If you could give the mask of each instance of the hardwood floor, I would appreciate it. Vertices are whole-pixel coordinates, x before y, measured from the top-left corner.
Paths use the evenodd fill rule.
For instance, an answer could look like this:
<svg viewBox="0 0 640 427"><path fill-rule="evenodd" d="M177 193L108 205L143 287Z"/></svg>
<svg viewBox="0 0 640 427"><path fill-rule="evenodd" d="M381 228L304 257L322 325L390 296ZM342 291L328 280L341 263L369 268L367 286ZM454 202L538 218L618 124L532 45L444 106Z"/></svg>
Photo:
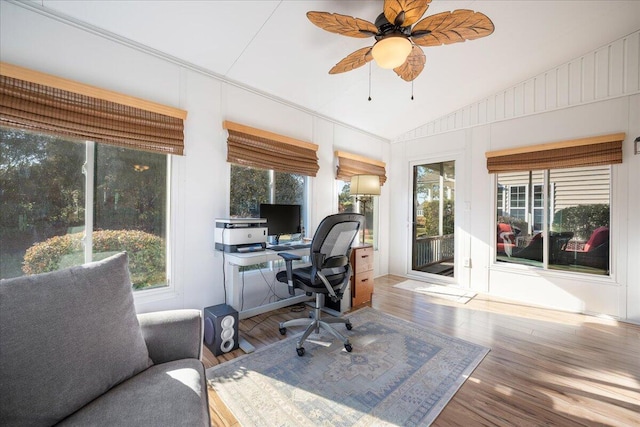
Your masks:
<svg viewBox="0 0 640 427"><path fill-rule="evenodd" d="M489 347L490 351L434 422L434 426L474 426L478 425L519 426L555 425L562 426L640 426L640 326L618 322L614 320L537 308L479 295L465 305L394 288L403 278L394 275L375 279L375 289L371 306L379 310L416 323L429 326L438 331ZM258 349L282 338L278 331L278 322L292 318L300 317L301 313L285 308L240 321L240 333ZM209 390L210 411L213 426L240 426L237 421L212 390ZM210 367L243 354L238 350L216 358L205 348L204 366Z"/></svg>

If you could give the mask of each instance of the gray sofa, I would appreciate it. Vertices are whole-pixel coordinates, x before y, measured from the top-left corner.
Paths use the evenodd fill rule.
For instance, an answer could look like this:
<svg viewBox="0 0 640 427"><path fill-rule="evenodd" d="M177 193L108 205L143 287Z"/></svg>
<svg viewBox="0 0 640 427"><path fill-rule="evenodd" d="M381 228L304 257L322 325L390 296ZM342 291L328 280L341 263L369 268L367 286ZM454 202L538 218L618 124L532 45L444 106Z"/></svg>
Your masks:
<svg viewBox="0 0 640 427"><path fill-rule="evenodd" d="M46 426L55 424L77 426L210 426L204 368L200 360L202 347L202 319L200 310L179 310L136 315L126 253L121 253L101 261L54 272L0 281L0 426Z"/></svg>

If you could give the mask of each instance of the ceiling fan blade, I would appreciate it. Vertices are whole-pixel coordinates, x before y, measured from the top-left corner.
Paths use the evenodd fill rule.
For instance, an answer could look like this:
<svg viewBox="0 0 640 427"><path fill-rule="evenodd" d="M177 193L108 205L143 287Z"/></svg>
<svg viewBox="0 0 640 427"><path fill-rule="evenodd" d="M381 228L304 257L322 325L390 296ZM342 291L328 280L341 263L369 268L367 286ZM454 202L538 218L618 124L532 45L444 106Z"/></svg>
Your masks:
<svg viewBox="0 0 640 427"><path fill-rule="evenodd" d="M390 23L404 27L412 25L422 17L428 8L431 0L385 0L383 12L385 16Z"/></svg>
<svg viewBox="0 0 640 427"><path fill-rule="evenodd" d="M426 61L426 57L423 51L420 47L413 45L412 50L404 64L394 69L397 75L401 77L404 80L409 82L413 80L423 71Z"/></svg>
<svg viewBox="0 0 640 427"><path fill-rule="evenodd" d="M365 20L344 15L325 12L309 11L307 14L308 19L317 26L327 31L334 33L351 37L364 38L375 36L378 31L377 27L372 23Z"/></svg>
<svg viewBox="0 0 640 427"><path fill-rule="evenodd" d="M456 10L452 12L445 12L430 16L425 18L416 24L412 30L411 38L414 43L421 46L436 46L477 39L492 34L495 28L491 20L484 14L470 10Z"/></svg>
<svg viewBox="0 0 640 427"><path fill-rule="evenodd" d="M336 74L346 72L360 67L373 59L373 57L371 54L372 47L369 46L358 50L350 54L344 58L333 67L329 72L329 74Z"/></svg>

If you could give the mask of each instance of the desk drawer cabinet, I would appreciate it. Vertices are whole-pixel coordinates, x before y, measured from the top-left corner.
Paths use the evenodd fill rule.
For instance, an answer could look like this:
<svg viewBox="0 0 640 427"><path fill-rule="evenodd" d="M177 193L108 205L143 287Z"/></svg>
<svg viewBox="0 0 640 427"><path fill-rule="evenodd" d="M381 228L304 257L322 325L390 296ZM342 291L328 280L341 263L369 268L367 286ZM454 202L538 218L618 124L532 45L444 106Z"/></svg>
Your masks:
<svg viewBox="0 0 640 427"><path fill-rule="evenodd" d="M374 265L373 246L363 246L352 249L351 262L354 273L351 280L351 284L352 306L357 306L371 301L373 290L374 280L373 276Z"/></svg>

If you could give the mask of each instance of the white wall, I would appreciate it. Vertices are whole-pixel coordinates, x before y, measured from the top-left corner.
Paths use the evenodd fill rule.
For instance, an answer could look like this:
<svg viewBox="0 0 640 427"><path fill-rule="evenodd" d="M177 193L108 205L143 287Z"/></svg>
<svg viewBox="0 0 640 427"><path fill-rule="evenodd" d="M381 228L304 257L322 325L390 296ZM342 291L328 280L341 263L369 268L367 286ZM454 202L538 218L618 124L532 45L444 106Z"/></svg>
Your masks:
<svg viewBox="0 0 640 427"><path fill-rule="evenodd" d="M640 155L633 155L633 140L640 135L640 35L639 31L481 101L425 125L404 135L391 148L391 205L399 207L390 213L390 224L402 224L400 231L390 242L390 274L407 275L408 243L410 239L410 170L412 162L437 158L459 148L464 151L464 173L469 175L456 187L466 186L458 201L464 203L464 217L459 216L456 255L459 262L468 256L472 262L469 272L459 268L458 284L475 290L539 305L565 310L609 315L640 324L640 190ZM612 273L610 278L571 274L513 265L500 265L493 262L492 240L495 236L495 183L486 168L486 151L613 133L626 132L626 138L623 144L623 164L613 166L612 195Z"/></svg>
<svg viewBox="0 0 640 427"><path fill-rule="evenodd" d="M177 64L54 18L4 2L0 2L0 60L54 75L187 110L188 116L185 125L185 156L172 156L172 269L173 287L169 290L140 292L136 294L136 305L139 312L175 308L201 308L223 302L222 256L213 250L214 218L229 217L229 166L226 162L226 132L222 128L222 120L230 120L318 144L320 171L311 181L311 232L325 215L337 212L337 197L335 186L334 150L345 150L389 162L390 148L388 141L309 114L289 105L272 100L253 91L234 86L194 70L184 64ZM245 285L247 308L252 301L261 301L268 290L264 280L258 273L247 273ZM388 273L387 232L382 231L380 249L376 255L376 276ZM388 230L388 188L382 188L380 229Z"/></svg>
<svg viewBox="0 0 640 427"><path fill-rule="evenodd" d="M406 141L465 128L473 127L498 121L555 110L620 96L638 93L640 89L640 29L604 46L594 46L594 50L586 53L578 58L567 58L567 62L530 78L524 81L427 123L398 137L395 141Z"/></svg>
<svg viewBox="0 0 640 427"><path fill-rule="evenodd" d="M620 248L622 254L627 253L627 296L626 300L627 314L627 319L640 324L640 187L640 154L634 155L634 144L628 143L624 147L623 156L627 161L627 191L621 195L627 199L627 214L626 218L627 224L627 248ZM629 140L633 140L640 136L640 94L629 97ZM638 147L640 151L640 141Z"/></svg>

